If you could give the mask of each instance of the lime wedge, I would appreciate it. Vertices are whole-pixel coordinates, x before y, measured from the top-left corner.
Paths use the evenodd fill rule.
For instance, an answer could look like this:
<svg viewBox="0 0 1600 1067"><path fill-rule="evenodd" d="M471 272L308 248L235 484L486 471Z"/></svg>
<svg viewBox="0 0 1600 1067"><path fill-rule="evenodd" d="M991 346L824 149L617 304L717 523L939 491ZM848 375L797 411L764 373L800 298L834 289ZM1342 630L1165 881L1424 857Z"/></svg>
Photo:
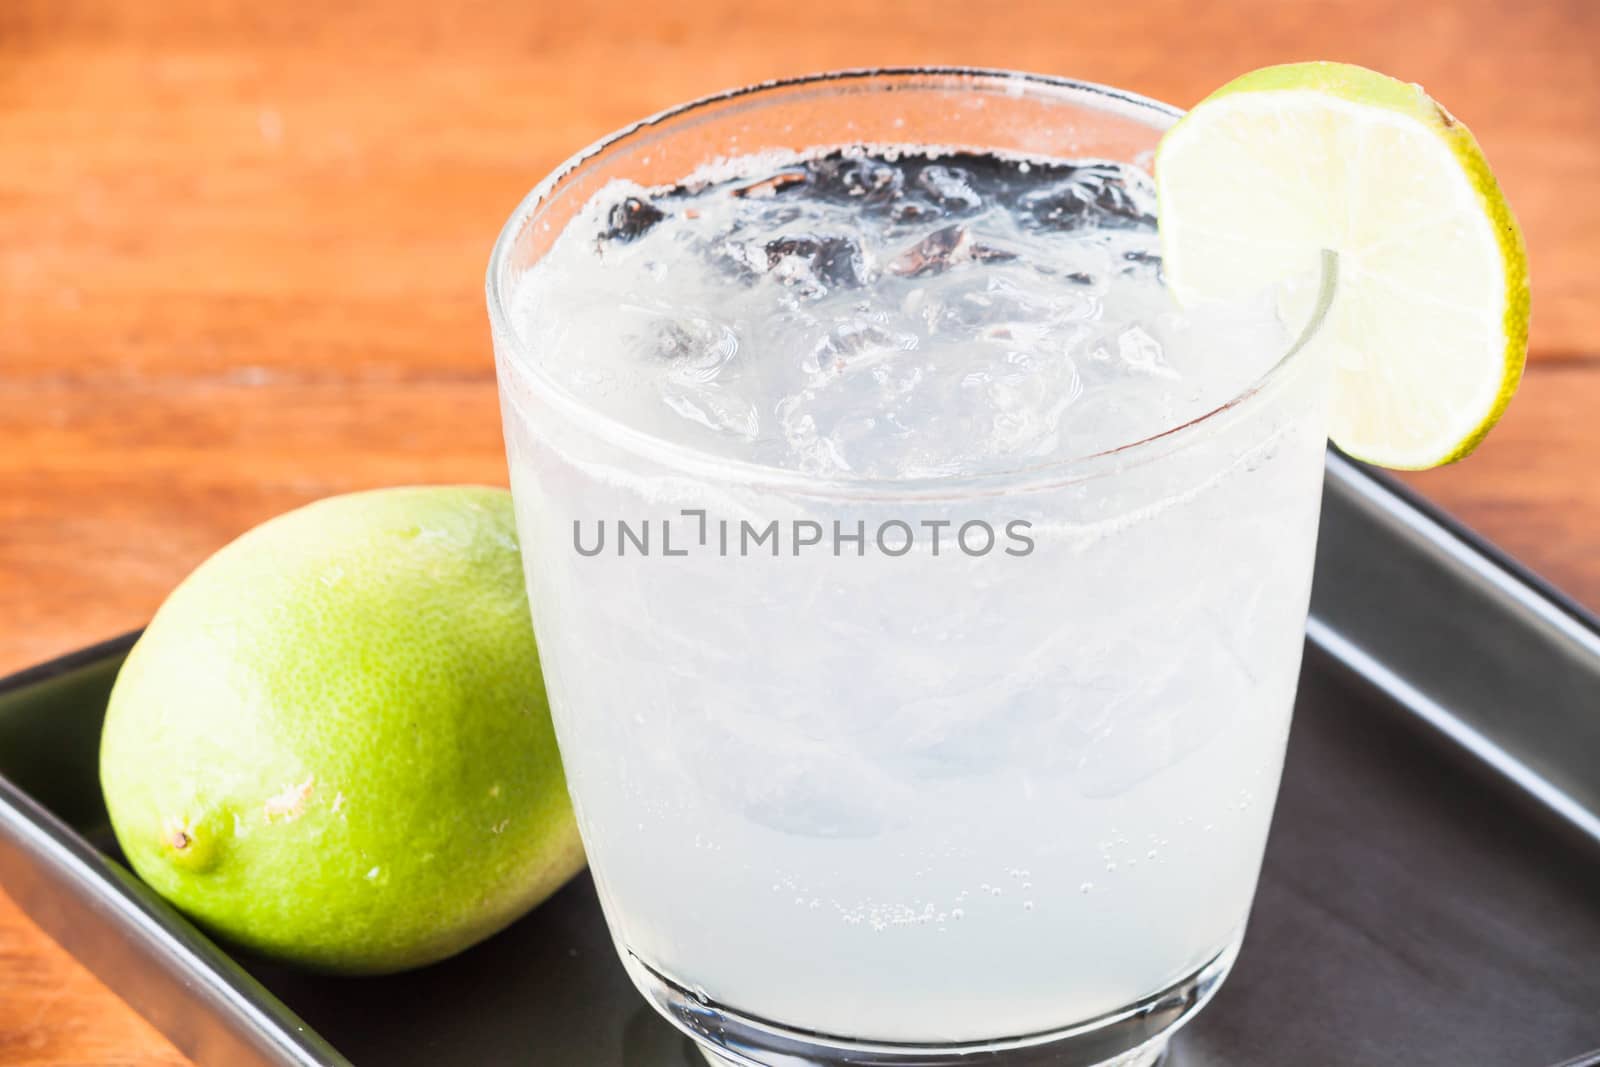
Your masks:
<svg viewBox="0 0 1600 1067"><path fill-rule="evenodd" d="M1333 347L1330 436L1343 450L1360 459L1394 468L1421 469L1458 460L1471 451L1500 417L1518 385L1525 361L1529 314L1526 254L1520 231L1473 135L1420 88L1356 66L1313 61L1265 68L1236 79L1203 101L1163 137L1155 160L1165 279L1181 303L1243 297L1293 277L1313 275L1324 249L1338 254L1338 289L1318 343Z"/></svg>

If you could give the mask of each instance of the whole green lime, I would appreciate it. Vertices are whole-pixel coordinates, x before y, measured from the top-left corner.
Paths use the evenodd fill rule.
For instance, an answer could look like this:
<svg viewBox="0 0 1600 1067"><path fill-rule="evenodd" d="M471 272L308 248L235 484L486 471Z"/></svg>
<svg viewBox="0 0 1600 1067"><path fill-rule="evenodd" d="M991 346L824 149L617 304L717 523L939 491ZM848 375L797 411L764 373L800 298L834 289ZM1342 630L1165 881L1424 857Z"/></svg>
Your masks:
<svg viewBox="0 0 1600 1067"><path fill-rule="evenodd" d="M553 731L525 594L509 493L486 487L392 488L329 498L271 520L220 550L173 591L131 652L112 692L101 748L101 780L116 836L133 867L152 887L201 924L240 945L315 969L378 974L445 958L494 933L550 895L584 865Z"/></svg>

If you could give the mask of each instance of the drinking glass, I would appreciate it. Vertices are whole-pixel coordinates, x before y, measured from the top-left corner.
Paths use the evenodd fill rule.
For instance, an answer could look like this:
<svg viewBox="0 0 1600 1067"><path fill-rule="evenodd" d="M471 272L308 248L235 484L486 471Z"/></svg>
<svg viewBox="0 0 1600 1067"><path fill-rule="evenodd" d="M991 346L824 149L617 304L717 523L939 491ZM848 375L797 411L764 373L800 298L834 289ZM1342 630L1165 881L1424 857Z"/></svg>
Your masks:
<svg viewBox="0 0 1600 1067"><path fill-rule="evenodd" d="M667 111L602 140L540 183L510 217L493 252L487 282L508 459L534 624L561 751L598 895L623 964L645 998L722 1062L745 1065L1150 1064L1225 978L1245 931L1277 789L1302 650L1323 470L1326 370L1308 326L1257 381L1205 416L1096 454L991 473L888 479L812 475L732 459L661 438L576 398L552 375L509 316L511 288L591 198L613 180L666 186L723 157L883 143L1144 166L1178 110L1111 88L1035 75L944 69L834 73L746 88Z"/></svg>

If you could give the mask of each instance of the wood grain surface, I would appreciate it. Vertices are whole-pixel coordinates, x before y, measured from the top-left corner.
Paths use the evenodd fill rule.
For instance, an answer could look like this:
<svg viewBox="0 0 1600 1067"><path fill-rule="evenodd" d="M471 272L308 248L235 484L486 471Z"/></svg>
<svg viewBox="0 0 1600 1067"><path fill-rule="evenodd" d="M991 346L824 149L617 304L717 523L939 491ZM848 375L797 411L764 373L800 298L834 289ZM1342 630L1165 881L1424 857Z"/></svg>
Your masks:
<svg viewBox="0 0 1600 1067"><path fill-rule="evenodd" d="M982 4L944 0L686 0L681 4L380 0L271 4L257 0L5 0L0 5L0 673L142 624L174 582L219 545L272 514L328 493L401 482L505 481L481 280L489 246L508 211L533 183L569 153L630 119L721 87L824 68L930 63L990 65L1068 74L1187 104L1233 75L1263 64L1314 57L1356 61L1422 82L1477 132L1527 230L1534 281L1533 362L1521 396L1497 434L1467 463L1410 479L1590 605L1600 605L1600 28L1600 6L1587 0L1323 0L1064 0ZM165 1041L26 921L0 893L0 1067L186 1063Z"/></svg>

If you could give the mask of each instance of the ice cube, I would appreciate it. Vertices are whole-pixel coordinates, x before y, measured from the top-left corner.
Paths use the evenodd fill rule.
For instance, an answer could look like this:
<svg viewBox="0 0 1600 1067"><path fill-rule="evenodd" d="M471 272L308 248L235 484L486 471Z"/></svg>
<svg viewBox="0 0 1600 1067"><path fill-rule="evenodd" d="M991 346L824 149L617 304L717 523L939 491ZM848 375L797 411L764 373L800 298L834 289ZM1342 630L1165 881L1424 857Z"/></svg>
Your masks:
<svg viewBox="0 0 1600 1067"><path fill-rule="evenodd" d="M859 356L876 352L912 351L918 346L918 336L913 333L892 329L872 321L850 321L836 326L814 347L810 358L801 364L808 373L813 373L843 370Z"/></svg>
<svg viewBox="0 0 1600 1067"><path fill-rule="evenodd" d="M662 401L668 408L689 421L698 423L720 434L729 434L748 440L758 438L760 431L760 416L755 406L713 383L663 390Z"/></svg>
<svg viewBox="0 0 1600 1067"><path fill-rule="evenodd" d="M936 230L902 254L888 267L891 272L907 277L917 277L942 272L961 257L962 247L968 237L966 227L956 224Z"/></svg>
<svg viewBox="0 0 1600 1067"><path fill-rule="evenodd" d="M659 353L670 361L668 375L673 381L702 383L715 380L725 366L735 358L739 350L737 334L731 327L710 317L681 313L662 328L658 344Z"/></svg>
<svg viewBox="0 0 1600 1067"><path fill-rule="evenodd" d="M1177 372L1166 363L1160 342L1141 326L1132 326L1121 331L1117 338L1118 356L1125 367L1138 373L1177 379Z"/></svg>
<svg viewBox="0 0 1600 1067"><path fill-rule="evenodd" d="M808 234L790 234L768 241L765 246L768 271L783 282L798 287L808 296L819 297L834 289L859 288L866 281L867 267L863 250L853 238L841 236L816 236Z"/></svg>
<svg viewBox="0 0 1600 1067"><path fill-rule="evenodd" d="M608 227L601 235L602 239L626 243L632 242L666 217L665 213L651 202L641 197L629 196L612 207L608 215Z"/></svg>
<svg viewBox="0 0 1600 1067"><path fill-rule="evenodd" d="M882 203L893 199L901 192L904 182L903 173L895 166L882 160L850 155L837 155L815 160L810 165L810 180L814 194L837 199Z"/></svg>
<svg viewBox="0 0 1600 1067"><path fill-rule="evenodd" d="M890 217L895 224L914 225L938 219L945 213L936 205L917 198L906 197L898 201L891 210Z"/></svg>
<svg viewBox="0 0 1600 1067"><path fill-rule="evenodd" d="M939 206L945 210L960 213L969 213L977 210L983 206L983 198L973 187L970 173L962 168L933 164L922 167L917 176L917 184L932 195Z"/></svg>
<svg viewBox="0 0 1600 1067"><path fill-rule="evenodd" d="M972 260L979 262L986 262L993 263L1014 261L1020 258L1020 253L1007 249L988 244L976 242L971 242L968 246L968 254Z"/></svg>
<svg viewBox="0 0 1600 1067"><path fill-rule="evenodd" d="M1153 198L1147 189L1137 188L1127 169L1107 164L1090 164L1072 168L1065 180L1024 194L1018 202L1026 221L1036 229L1070 231L1091 228L1143 228L1154 226Z"/></svg>

